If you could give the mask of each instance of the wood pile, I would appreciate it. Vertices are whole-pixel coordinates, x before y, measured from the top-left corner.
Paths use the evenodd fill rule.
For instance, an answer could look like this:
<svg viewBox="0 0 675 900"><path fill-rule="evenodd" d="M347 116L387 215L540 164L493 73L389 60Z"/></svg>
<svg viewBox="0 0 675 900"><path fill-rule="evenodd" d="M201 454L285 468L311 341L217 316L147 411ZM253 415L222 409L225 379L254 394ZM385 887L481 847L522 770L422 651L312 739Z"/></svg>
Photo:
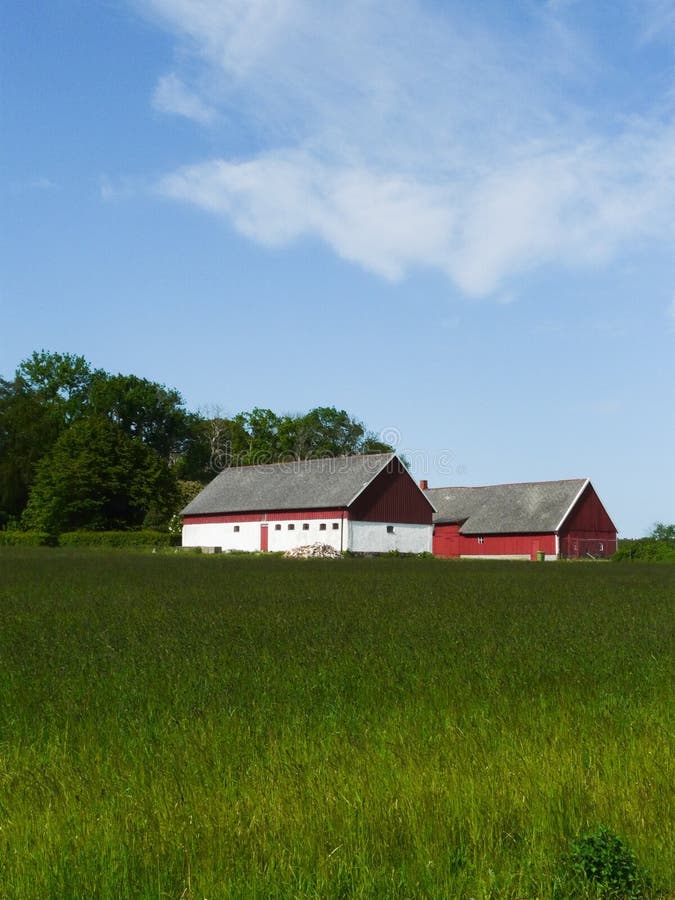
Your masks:
<svg viewBox="0 0 675 900"><path fill-rule="evenodd" d="M329 545L318 542L312 544L300 546L289 550L284 553L284 558L292 558L307 559L311 558L338 559L342 558L340 552Z"/></svg>

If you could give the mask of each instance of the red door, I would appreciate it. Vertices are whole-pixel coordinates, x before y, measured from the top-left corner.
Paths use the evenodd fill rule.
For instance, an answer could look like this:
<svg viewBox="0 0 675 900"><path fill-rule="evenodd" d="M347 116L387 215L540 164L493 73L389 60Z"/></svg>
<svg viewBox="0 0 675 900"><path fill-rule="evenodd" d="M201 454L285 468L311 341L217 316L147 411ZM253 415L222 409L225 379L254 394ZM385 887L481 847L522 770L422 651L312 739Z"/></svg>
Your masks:
<svg viewBox="0 0 675 900"><path fill-rule="evenodd" d="M441 525L434 528L432 542L432 550L434 555L442 557L454 557L459 556L459 536L456 530Z"/></svg>
<svg viewBox="0 0 675 900"><path fill-rule="evenodd" d="M260 549L263 553L268 551L268 527L267 523L261 523L260 532Z"/></svg>

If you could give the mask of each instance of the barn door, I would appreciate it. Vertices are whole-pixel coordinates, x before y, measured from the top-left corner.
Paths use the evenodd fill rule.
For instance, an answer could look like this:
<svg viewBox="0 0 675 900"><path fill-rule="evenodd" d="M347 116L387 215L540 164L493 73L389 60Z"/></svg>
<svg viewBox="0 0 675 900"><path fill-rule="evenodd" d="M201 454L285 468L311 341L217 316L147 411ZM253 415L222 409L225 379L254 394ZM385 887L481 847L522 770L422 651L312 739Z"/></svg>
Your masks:
<svg viewBox="0 0 675 900"><path fill-rule="evenodd" d="M263 553L268 551L268 527L267 523L261 523L260 530L260 549Z"/></svg>

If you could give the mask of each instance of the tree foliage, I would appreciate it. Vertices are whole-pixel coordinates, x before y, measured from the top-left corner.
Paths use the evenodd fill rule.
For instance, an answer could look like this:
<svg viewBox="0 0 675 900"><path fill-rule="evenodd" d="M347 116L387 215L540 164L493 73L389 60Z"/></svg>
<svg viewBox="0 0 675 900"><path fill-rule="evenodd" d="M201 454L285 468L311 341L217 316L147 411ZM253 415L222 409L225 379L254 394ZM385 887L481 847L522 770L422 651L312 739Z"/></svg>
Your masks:
<svg viewBox="0 0 675 900"><path fill-rule="evenodd" d="M141 441L166 461L176 460L185 449L194 428L194 417L184 409L182 398L178 391L133 375L110 375L98 371L93 378L90 387L89 400L92 412L106 417L130 437Z"/></svg>
<svg viewBox="0 0 675 900"><path fill-rule="evenodd" d="M53 533L84 528L99 530L122 528L141 524L151 504L155 503L169 513L176 498L175 482L165 462L150 448L126 435L119 427L102 416L89 416L73 425L60 436L53 448L41 461L23 518L24 524L31 529Z"/></svg>
<svg viewBox="0 0 675 900"><path fill-rule="evenodd" d="M659 541L670 541L675 543L675 524L665 524L657 521L653 527L648 537L651 539Z"/></svg>
<svg viewBox="0 0 675 900"><path fill-rule="evenodd" d="M234 419L234 423L240 426L239 441L244 437L244 443L239 452L234 454L240 464L256 464L298 459L321 458L364 453L388 452L393 448L381 442L359 421L349 416L347 412L333 407L316 407L305 414L291 415L278 415L268 409L254 408L251 412L238 414Z"/></svg>
<svg viewBox="0 0 675 900"><path fill-rule="evenodd" d="M16 378L22 382L26 389L32 393L38 401L52 409L58 419L67 426L85 413L88 405L90 389L94 373L84 357L71 354L50 353L43 350L34 353L20 364L16 372Z"/></svg>

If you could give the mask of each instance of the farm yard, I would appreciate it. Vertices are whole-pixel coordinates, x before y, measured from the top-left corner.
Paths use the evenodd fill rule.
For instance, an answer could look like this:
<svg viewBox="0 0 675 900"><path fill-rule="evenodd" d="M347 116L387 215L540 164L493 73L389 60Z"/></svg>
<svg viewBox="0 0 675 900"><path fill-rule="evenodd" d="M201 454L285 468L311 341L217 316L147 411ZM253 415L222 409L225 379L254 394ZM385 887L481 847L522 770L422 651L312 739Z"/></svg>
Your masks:
<svg viewBox="0 0 675 900"><path fill-rule="evenodd" d="M0 548L0 896L8 898L128 898L539 897L602 896L602 886L583 879L572 851L582 836L606 827L634 852L641 874L629 896L666 897L672 888L671 697L673 568L651 564L462 562L400 558L320 560L155 554L61 548Z"/></svg>

